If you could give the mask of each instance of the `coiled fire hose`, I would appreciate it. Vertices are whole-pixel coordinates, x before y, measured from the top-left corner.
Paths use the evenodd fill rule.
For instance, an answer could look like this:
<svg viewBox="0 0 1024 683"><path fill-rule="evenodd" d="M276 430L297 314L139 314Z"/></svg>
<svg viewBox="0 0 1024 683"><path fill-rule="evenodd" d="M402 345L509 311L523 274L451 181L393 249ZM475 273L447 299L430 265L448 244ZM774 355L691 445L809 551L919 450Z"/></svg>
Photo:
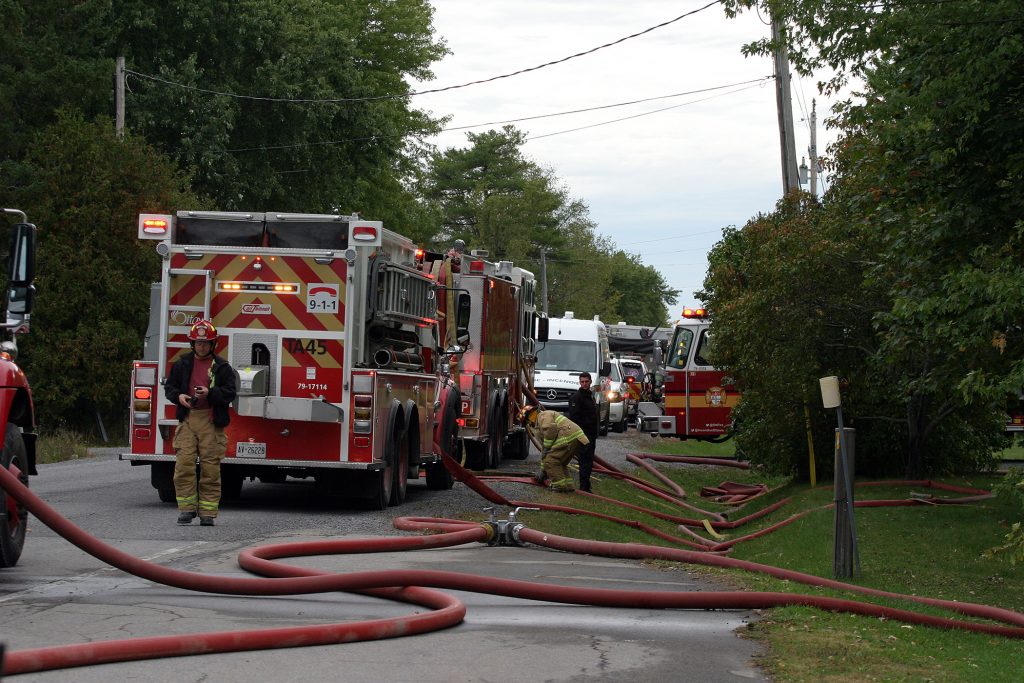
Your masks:
<svg viewBox="0 0 1024 683"><path fill-rule="evenodd" d="M436 531L436 535L334 540L267 545L241 552L240 566L265 578L218 577L168 568L131 556L96 539L69 521L17 480L17 473L0 467L0 486L47 526L89 554L125 572L158 583L190 590L233 595L287 595L334 591L355 592L430 608L430 612L357 622L129 639L19 650L7 654L1 673L16 674L113 662L188 655L330 644L424 633L460 624L467 610L460 600L433 589L442 588L569 604L653 608L700 609L747 609L802 605L944 628L954 628L1024 639L1024 614L989 606L890 593L709 553L639 544L610 543L560 537L516 525L516 540L563 551L622 558L660 559L758 572L804 584L913 601L1004 624L977 623L843 599L775 592L705 592L691 593L578 588L433 570L390 570L334 574L274 562L286 557L436 548L490 540L495 530L490 525L456 520L421 518L397 518L394 523L399 529ZM445 464L459 480L474 477L445 455ZM477 479L476 486L490 490L494 499L505 499Z"/></svg>

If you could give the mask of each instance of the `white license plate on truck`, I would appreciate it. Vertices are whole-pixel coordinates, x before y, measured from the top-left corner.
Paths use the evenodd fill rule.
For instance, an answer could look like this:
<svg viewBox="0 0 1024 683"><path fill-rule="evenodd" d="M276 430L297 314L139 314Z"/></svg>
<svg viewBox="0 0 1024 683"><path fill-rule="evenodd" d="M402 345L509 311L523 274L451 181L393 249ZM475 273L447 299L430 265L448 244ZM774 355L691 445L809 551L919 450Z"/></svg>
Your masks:
<svg viewBox="0 0 1024 683"><path fill-rule="evenodd" d="M235 458L266 458L266 443L248 442L236 442Z"/></svg>

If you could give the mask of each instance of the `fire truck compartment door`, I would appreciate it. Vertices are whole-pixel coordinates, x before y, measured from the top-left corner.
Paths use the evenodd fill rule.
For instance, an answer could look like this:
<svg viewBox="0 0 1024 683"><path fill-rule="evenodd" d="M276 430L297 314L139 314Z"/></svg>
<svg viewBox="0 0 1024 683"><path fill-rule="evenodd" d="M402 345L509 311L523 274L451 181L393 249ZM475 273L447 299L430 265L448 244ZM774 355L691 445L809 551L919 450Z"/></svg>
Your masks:
<svg viewBox="0 0 1024 683"><path fill-rule="evenodd" d="M245 417L255 417L269 419L292 420L310 422L341 422L344 414L343 409L320 399L310 399L269 396L265 397L257 396L238 396L237 415Z"/></svg>

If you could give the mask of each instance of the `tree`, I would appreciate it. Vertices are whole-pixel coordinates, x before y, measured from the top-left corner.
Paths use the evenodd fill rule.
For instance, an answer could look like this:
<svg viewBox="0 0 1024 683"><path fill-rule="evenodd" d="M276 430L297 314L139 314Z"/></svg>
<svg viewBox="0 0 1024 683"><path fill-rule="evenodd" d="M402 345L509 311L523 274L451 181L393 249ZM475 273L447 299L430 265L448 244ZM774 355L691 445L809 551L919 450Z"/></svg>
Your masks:
<svg viewBox="0 0 1024 683"><path fill-rule="evenodd" d="M108 123L87 122L78 114L64 113L42 131L27 150L15 188L0 190L0 203L25 209L39 230L37 293L32 333L23 339L20 363L27 368L40 421L45 426L66 425L87 429L100 415L107 425L120 425L129 401L126 374L133 359L140 356L147 322L150 283L159 277L159 259L151 245L135 238L139 212L165 212L176 206L196 205L199 200L187 191L187 178L179 173L174 163L132 135L118 143Z"/></svg>
<svg viewBox="0 0 1024 683"><path fill-rule="evenodd" d="M509 260L539 272L542 251L548 280L548 311L557 316L570 309L580 318L597 316L606 321L639 318L635 324L663 324L667 316L665 302L674 303L678 293L668 288L658 272L617 251L611 241L598 235L585 203L572 198L550 170L542 168L521 153L526 135L510 125L498 130L467 134L468 146L435 153L420 190L441 217L441 229L432 239L436 248L447 248L455 239L463 240L469 248L486 248L490 258Z"/></svg>
<svg viewBox="0 0 1024 683"><path fill-rule="evenodd" d="M50 0L1 0L5 27L0 55L0 81L6 95L0 109L0 161L17 162L36 128L54 121L58 107L77 108L88 118L113 115L113 59L123 54L130 72L126 111L127 127L192 171L194 190L210 199L208 208L304 211L357 211L390 223L419 223L427 218L408 190L425 157L421 138L437 131L440 122L411 107L410 88L404 77L430 78L429 65L445 53L444 43L433 40L431 7L425 0L381 0L363 3L311 0L282 3L271 0L214 0L207 2L136 0L88 0L72 4ZM339 100L335 102L297 102L293 100Z"/></svg>
<svg viewBox="0 0 1024 683"><path fill-rule="evenodd" d="M897 1L878 6L858 2L783 1L760 4L790 26L788 41L794 65L805 72L825 64L840 73L827 87L833 87L854 76L863 79L863 100L846 104L836 122L845 135L839 144L835 169L842 191L835 196L846 205L871 251L864 283L885 294L873 316L876 343L863 373L884 381L892 399L904 412L908 475L914 476L978 461L974 458L945 458L950 453L984 452L999 442L997 419L1006 394L1024 385L1024 343L1019 322L1024 312L1024 268L1021 264L1023 199L1017 187L1024 168L1020 111L1024 85L1019 67L1024 53L1020 3L1006 1L935 3ZM764 42L749 47L755 54L771 48ZM735 9L756 4L742 1L728 3Z"/></svg>

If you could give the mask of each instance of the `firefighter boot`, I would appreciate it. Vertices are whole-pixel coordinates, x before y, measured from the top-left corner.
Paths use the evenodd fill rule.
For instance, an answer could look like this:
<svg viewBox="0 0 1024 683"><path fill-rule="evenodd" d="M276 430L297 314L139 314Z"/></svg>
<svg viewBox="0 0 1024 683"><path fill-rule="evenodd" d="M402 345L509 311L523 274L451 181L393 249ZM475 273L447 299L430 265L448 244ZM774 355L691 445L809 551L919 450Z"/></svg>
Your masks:
<svg viewBox="0 0 1024 683"><path fill-rule="evenodd" d="M574 482L571 476L557 481L553 481L550 485L550 489L557 492L573 492L575 489Z"/></svg>
<svg viewBox="0 0 1024 683"><path fill-rule="evenodd" d="M539 474L535 475L534 479L537 484L543 486L549 478L546 472L542 471Z"/></svg>
<svg viewBox="0 0 1024 683"><path fill-rule="evenodd" d="M214 526L214 518L207 516L200 516L200 526Z"/></svg>
<svg viewBox="0 0 1024 683"><path fill-rule="evenodd" d="M177 519L177 524L182 525L189 525L196 516L196 513L193 511L181 511Z"/></svg>

